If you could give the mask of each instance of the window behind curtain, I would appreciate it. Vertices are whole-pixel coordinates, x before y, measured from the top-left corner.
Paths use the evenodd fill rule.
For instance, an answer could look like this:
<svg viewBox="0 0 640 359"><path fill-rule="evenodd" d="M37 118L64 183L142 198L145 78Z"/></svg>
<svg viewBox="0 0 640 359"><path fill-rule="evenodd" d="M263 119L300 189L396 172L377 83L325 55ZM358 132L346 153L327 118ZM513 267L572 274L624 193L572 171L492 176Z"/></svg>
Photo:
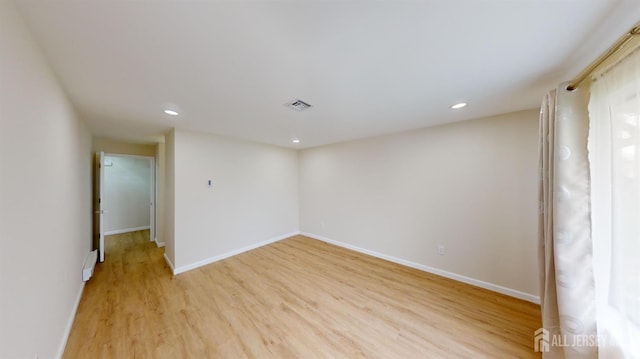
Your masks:
<svg viewBox="0 0 640 359"><path fill-rule="evenodd" d="M610 296L611 305L621 312L629 320L640 326L640 195L640 145L639 109L640 99L634 88L627 87L622 90L630 95L628 100L616 106L612 106L613 147L612 166L612 222L612 268L610 290Z"/></svg>
<svg viewBox="0 0 640 359"><path fill-rule="evenodd" d="M621 351L628 357L640 357L640 303L640 52L636 51L594 81L591 88L589 149L590 153L592 187L592 232L594 248L594 271L596 279L598 327L599 334L607 338L607 343Z"/></svg>

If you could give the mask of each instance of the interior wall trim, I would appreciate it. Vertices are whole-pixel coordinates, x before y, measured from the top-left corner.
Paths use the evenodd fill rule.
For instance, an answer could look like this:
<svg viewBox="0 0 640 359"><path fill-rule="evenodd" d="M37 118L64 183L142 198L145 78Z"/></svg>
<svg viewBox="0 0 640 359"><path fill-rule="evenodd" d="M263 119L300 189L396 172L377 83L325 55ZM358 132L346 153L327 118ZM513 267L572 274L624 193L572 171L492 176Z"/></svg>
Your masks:
<svg viewBox="0 0 640 359"><path fill-rule="evenodd" d="M163 247L165 246L165 242L159 242L157 238L153 238L155 239L153 240L155 243L157 247Z"/></svg>
<svg viewBox="0 0 640 359"><path fill-rule="evenodd" d="M297 231L295 231L268 239L263 241L228 252L183 266L177 267L174 270L172 266L173 274L176 275L211 263L212 263L258 248L299 234L301 234ZM168 260L168 259L165 254L165 259Z"/></svg>
<svg viewBox="0 0 640 359"><path fill-rule="evenodd" d="M69 338L70 334L78 309L83 293L85 285L85 282L81 282L81 286L78 292L77 296L73 305L71 313L66 325L64 333L57 353L55 358L60 359L62 358Z"/></svg>
<svg viewBox="0 0 640 359"><path fill-rule="evenodd" d="M402 265L465 283L486 289L520 299L540 305L540 300L539 296L498 285L447 271L425 265L398 258L352 245L307 232L301 232L300 234L308 237L355 251Z"/></svg>
<svg viewBox="0 0 640 359"><path fill-rule="evenodd" d="M172 273L175 274L175 267L174 265L165 252L163 255L164 258Z"/></svg>
<svg viewBox="0 0 640 359"><path fill-rule="evenodd" d="M121 229L109 231L105 231L104 235L110 235L126 233L143 230L149 230L150 228L150 226L144 226L140 227L136 227Z"/></svg>

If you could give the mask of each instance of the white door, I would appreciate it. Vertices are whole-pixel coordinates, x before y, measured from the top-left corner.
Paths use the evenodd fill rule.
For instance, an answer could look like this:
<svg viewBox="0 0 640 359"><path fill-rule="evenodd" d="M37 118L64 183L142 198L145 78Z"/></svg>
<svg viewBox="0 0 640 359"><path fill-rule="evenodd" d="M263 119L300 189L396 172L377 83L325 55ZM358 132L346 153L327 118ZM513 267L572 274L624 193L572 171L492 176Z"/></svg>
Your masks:
<svg viewBox="0 0 640 359"><path fill-rule="evenodd" d="M99 261L104 262L105 255L104 252L104 207L102 201L104 197L104 175L105 171L104 162L104 152L97 152L95 160L95 182L94 205L95 216L94 229L94 236L97 242L95 245L99 253Z"/></svg>

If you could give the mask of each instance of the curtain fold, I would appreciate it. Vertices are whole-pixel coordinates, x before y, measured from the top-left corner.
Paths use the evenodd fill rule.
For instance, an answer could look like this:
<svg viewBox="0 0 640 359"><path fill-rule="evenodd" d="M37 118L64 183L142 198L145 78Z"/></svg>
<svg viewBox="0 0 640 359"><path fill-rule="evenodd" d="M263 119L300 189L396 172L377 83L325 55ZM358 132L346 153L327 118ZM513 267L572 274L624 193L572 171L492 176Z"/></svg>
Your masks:
<svg viewBox="0 0 640 359"><path fill-rule="evenodd" d="M590 192L590 180L587 144L589 129L588 103L589 99L588 87L584 86L572 92L566 91L566 84L561 84L558 89L552 91L544 97L540 115L539 172L540 180L539 191L540 205L539 228L541 283L541 304L543 328L548 331L548 351L543 351L543 358L598 358L598 349L596 345L585 345L584 338L597 338L594 279L592 256Z"/></svg>

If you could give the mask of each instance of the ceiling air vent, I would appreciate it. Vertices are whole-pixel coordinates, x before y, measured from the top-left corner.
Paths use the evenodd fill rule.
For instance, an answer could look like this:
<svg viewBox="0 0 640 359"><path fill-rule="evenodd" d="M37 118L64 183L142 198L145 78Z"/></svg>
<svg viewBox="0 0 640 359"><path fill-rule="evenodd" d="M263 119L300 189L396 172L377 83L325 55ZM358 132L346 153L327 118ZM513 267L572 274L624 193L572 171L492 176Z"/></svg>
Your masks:
<svg viewBox="0 0 640 359"><path fill-rule="evenodd" d="M308 109L312 107L310 104L303 101L299 99L296 99L284 105L296 111L300 112Z"/></svg>

